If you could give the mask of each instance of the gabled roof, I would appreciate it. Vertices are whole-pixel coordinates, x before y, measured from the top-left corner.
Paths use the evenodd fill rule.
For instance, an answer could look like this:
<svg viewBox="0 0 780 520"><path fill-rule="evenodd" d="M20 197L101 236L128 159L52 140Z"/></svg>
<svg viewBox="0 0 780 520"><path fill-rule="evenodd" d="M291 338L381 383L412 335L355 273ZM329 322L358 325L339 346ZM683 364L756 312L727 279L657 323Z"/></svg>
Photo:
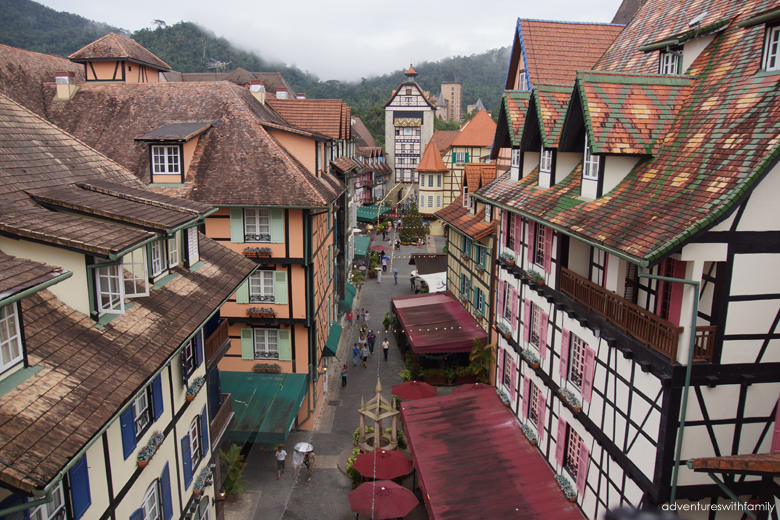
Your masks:
<svg viewBox="0 0 780 520"><path fill-rule="evenodd" d="M434 143L440 154L444 154L446 150L450 147L452 143L459 135L459 131L455 130L450 131L438 130L433 133L431 140L430 139L429 143Z"/></svg>
<svg viewBox="0 0 780 520"><path fill-rule="evenodd" d="M451 204L435 213L435 216L449 224L468 236L475 240L479 240L493 233L496 228L496 220L489 223L484 223L485 215L485 209L483 208L472 216L469 215L469 209L463 206L463 196L459 195Z"/></svg>
<svg viewBox="0 0 780 520"><path fill-rule="evenodd" d="M523 149L538 149L542 145L546 148L557 148L567 109L572 93L571 87L545 84L536 84L532 94L528 110L528 117L525 122L525 127L522 134Z"/></svg>
<svg viewBox="0 0 780 520"><path fill-rule="evenodd" d="M467 147L488 147L492 146L496 131L496 124L486 110L481 110L470 120L465 123L461 128L458 135L450 145L454 147L458 146Z"/></svg>
<svg viewBox="0 0 780 520"><path fill-rule="evenodd" d="M492 181L496 178L496 165L495 161L487 163L469 163L464 166L464 185L469 187L469 189L473 192Z"/></svg>
<svg viewBox="0 0 780 520"><path fill-rule="evenodd" d="M170 70L170 66L132 39L115 33L109 33L68 56L72 61L79 62L109 60L127 60L142 64L149 65L164 71Z"/></svg>
<svg viewBox="0 0 780 520"><path fill-rule="evenodd" d="M396 96L401 95L401 89L405 87L411 87L412 85L417 88L418 94L422 96L429 107L435 111L436 107L431 101L429 96L429 92L424 91L416 82L404 81L406 82L401 83L398 88L393 91L389 99L383 106L384 109L391 103Z"/></svg>
<svg viewBox="0 0 780 520"><path fill-rule="evenodd" d="M149 153L146 143L135 142L135 138L159 127L164 122L212 122L212 128L200 137L183 186L155 188L159 192L206 204L299 207L324 207L338 196L330 181L316 178L267 131L266 127L310 135L311 133L290 125L257 101L247 89L227 82L208 83L105 84L85 83L74 98L64 103L52 103L49 108L50 120L121 164L147 184L150 178Z"/></svg>
<svg viewBox="0 0 780 520"><path fill-rule="evenodd" d="M4 254L0 250L0 302L12 296L35 287L39 287L48 282L68 273L60 267Z"/></svg>
<svg viewBox="0 0 780 520"><path fill-rule="evenodd" d="M357 136L361 139L355 144L356 148L373 148L377 147L376 141L360 118L354 115L351 116L352 122L352 134Z"/></svg>
<svg viewBox="0 0 780 520"><path fill-rule="evenodd" d="M446 173L450 171L444 164L436 144L430 141L426 146L422 157L419 164L414 171L424 173Z"/></svg>
<svg viewBox="0 0 780 520"><path fill-rule="evenodd" d="M612 20L612 23L619 24L627 24L633 17L640 7L641 7L645 0L622 0L621 4Z"/></svg>
<svg viewBox="0 0 780 520"><path fill-rule="evenodd" d="M339 139L346 140L351 138L351 110L342 100L336 99L272 99L268 98L267 103L275 112L289 124L324 135L332 139Z"/></svg>
<svg viewBox="0 0 780 520"><path fill-rule="evenodd" d="M194 122L192 123L167 123L154 130L136 138L137 141L165 141L186 142L193 138L206 132L211 126L211 122Z"/></svg>

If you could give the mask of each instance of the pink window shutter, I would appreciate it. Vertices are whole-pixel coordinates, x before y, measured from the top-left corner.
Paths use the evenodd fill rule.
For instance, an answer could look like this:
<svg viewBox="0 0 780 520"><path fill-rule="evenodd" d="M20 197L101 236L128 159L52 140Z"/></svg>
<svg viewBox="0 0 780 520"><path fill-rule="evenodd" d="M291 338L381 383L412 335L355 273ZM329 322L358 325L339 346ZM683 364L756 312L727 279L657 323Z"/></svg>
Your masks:
<svg viewBox="0 0 780 520"><path fill-rule="evenodd" d="M504 280L499 280L498 289L497 300L496 305L498 316L503 317L504 313L504 294L506 283Z"/></svg>
<svg viewBox="0 0 780 520"><path fill-rule="evenodd" d="M523 389L522 400L523 398L522 412L524 416L528 416L528 409L530 402L530 379L527 377L523 377Z"/></svg>
<svg viewBox="0 0 780 520"><path fill-rule="evenodd" d="M503 364L504 350L500 347L498 348L497 365L497 376L496 387L499 388L503 381Z"/></svg>
<svg viewBox="0 0 780 520"><path fill-rule="evenodd" d="M561 338L561 348L560 355L559 374L565 381L568 377L568 363L570 344L570 333L567 329L563 328Z"/></svg>
<svg viewBox="0 0 780 520"><path fill-rule="evenodd" d="M552 228L548 227L545 227L544 254L544 269L547 273L551 273L551 266L553 243L553 236L554 236Z"/></svg>
<svg viewBox="0 0 780 520"><path fill-rule="evenodd" d="M501 230L501 244L505 246L507 245L508 238L507 234L508 226L509 212L505 210L502 211Z"/></svg>
<svg viewBox="0 0 780 520"><path fill-rule="evenodd" d="M771 452L776 453L780 452L780 400L779 398L777 405L776 415L773 435L771 447Z"/></svg>
<svg viewBox="0 0 780 520"><path fill-rule="evenodd" d="M582 396L584 401L591 402L595 367L595 351L586 345L584 355L584 366Z"/></svg>
<svg viewBox="0 0 780 520"><path fill-rule="evenodd" d="M671 298L669 308L669 321L678 326L680 325L680 319L682 304L684 284L680 283L672 283ZM681 261L669 260L674 262L673 267L673 278L685 278L686 262Z"/></svg>
<svg viewBox="0 0 780 520"><path fill-rule="evenodd" d="M583 495L586 487L589 458L589 451L584 441L581 441L580 446L576 486L581 497Z"/></svg>
<svg viewBox="0 0 780 520"><path fill-rule="evenodd" d="M540 356L542 359L546 358L549 315L542 311L540 314L540 319L539 348Z"/></svg>
<svg viewBox="0 0 780 520"><path fill-rule="evenodd" d="M528 225L527 246L527 258L530 269L534 262L534 255L535 229L535 222L529 221Z"/></svg>
<svg viewBox="0 0 780 520"><path fill-rule="evenodd" d="M537 415L538 420L537 425L537 431L540 442L544 439L544 428L545 422L546 404L546 400L545 396L540 393L539 396Z"/></svg>
<svg viewBox="0 0 780 520"><path fill-rule="evenodd" d="M530 338L530 330L532 325L531 314L531 308L532 304L530 300L526 298L524 301L524 311L523 315L524 329L524 339L527 343Z"/></svg>
<svg viewBox="0 0 780 520"><path fill-rule="evenodd" d="M517 328L517 315L518 305L519 299L517 290L513 287L510 294L511 300L511 326L513 330Z"/></svg>
<svg viewBox="0 0 780 520"><path fill-rule="evenodd" d="M514 401L514 395L516 387L516 375L517 367L515 359L510 359L510 367L511 371L510 378L510 399Z"/></svg>
<svg viewBox="0 0 780 520"><path fill-rule="evenodd" d="M566 448L566 433L567 423L562 418L558 418L558 424L556 446L555 454L556 460L563 467Z"/></svg>

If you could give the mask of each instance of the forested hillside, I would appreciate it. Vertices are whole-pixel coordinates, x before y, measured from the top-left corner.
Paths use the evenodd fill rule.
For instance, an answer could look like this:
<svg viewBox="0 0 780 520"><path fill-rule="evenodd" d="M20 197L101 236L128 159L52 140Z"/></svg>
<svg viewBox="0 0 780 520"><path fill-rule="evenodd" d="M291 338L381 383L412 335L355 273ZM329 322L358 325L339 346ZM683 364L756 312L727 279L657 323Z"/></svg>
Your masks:
<svg viewBox="0 0 780 520"><path fill-rule="evenodd" d="M0 18L0 43L12 46L66 57L85 45L110 32L119 32L134 39L166 62L175 70L183 72L205 72L212 59L228 63L227 70L241 67L251 71L280 71L296 91L305 93L309 98L336 98L345 100L364 121L379 143L383 143L384 112L381 107L389 98L390 94L404 79L403 72L409 67L407 63L388 64L399 67L396 71L378 77L366 78L354 83L320 79L298 68L269 62L255 53L237 49L224 38L218 37L212 32L187 21L168 26L159 20L155 29L142 29L132 33L68 13L60 13L30 0L0 0L0 4L3 14ZM469 56L447 58L437 62L413 63L418 75L418 84L433 95L438 95L441 81L452 72L463 84L463 109L481 98L487 109L492 110L499 105L509 59L509 49L505 47Z"/></svg>

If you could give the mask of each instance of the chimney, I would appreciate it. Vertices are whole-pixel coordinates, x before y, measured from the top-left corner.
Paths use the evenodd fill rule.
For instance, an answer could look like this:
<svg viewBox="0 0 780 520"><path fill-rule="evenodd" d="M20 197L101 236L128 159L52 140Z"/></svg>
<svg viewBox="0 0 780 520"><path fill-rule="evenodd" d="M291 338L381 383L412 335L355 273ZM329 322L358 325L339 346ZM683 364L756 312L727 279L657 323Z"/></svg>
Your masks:
<svg viewBox="0 0 780 520"><path fill-rule="evenodd" d="M305 93L298 93L297 95L297 99L304 100L306 99L306 97Z"/></svg>
<svg viewBox="0 0 780 520"><path fill-rule="evenodd" d="M286 88L278 88L275 94L277 99L288 99L288 92Z"/></svg>
<svg viewBox="0 0 780 520"><path fill-rule="evenodd" d="M55 72L56 92L56 100L68 100L72 98L78 88L75 84L75 72Z"/></svg>
<svg viewBox="0 0 780 520"><path fill-rule="evenodd" d="M262 105L265 105L266 97L266 91L262 81L260 80L251 80L249 91Z"/></svg>

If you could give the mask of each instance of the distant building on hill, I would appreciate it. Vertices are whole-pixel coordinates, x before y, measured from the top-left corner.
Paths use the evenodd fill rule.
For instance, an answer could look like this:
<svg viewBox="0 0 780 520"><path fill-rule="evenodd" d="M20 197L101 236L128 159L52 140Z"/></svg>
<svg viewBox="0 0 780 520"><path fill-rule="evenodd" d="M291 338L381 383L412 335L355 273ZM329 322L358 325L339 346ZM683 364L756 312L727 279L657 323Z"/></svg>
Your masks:
<svg viewBox="0 0 780 520"><path fill-rule="evenodd" d="M455 74L451 72L441 84L441 90L440 101L443 97L447 105L446 116L442 118L446 120L460 122L463 116L462 109L462 83L456 78Z"/></svg>

